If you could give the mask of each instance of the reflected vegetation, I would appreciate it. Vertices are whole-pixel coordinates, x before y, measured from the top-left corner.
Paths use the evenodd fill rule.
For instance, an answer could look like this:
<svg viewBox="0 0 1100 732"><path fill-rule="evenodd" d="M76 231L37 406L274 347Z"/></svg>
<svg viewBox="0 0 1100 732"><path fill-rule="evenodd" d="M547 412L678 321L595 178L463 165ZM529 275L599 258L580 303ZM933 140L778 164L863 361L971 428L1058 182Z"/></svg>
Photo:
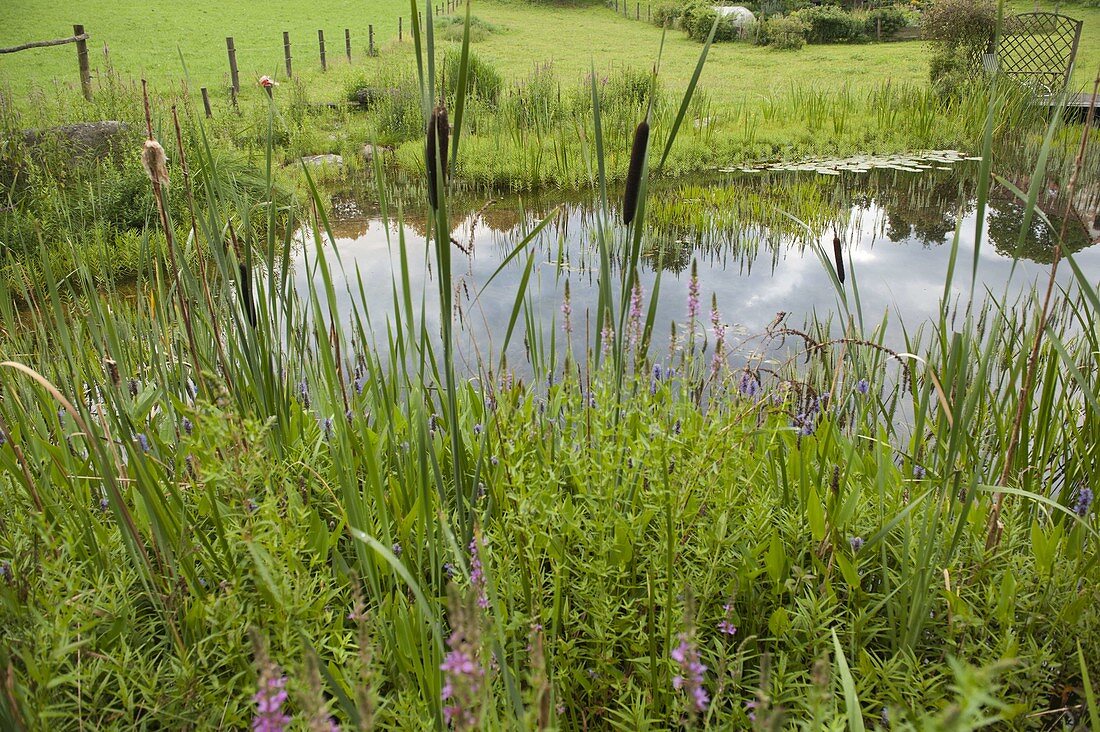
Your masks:
<svg viewBox="0 0 1100 732"><path fill-rule="evenodd" d="M678 348L675 332L683 333L689 272L696 261L705 300L714 298L722 319L749 342L764 332L779 312L786 312L792 324L818 319L845 321L857 315L871 329L886 316L895 337L937 316L955 230L960 231L960 261L973 261L976 220L975 164L961 161L918 172L890 169L827 176L783 171L729 174L698 182L656 183L649 198L641 284L648 297L661 273L656 348ZM547 216L549 223L532 241L528 252L534 259L527 312L559 346L591 344L598 265L595 242L600 218L591 198L578 194L562 197L510 197L453 201L456 301L469 354L500 336L526 263L522 255L507 263L486 292L476 295L525 235ZM1057 235L1040 215L1034 218L1019 249L1021 260L1015 268L1011 257L1018 247L1023 209L1007 190L995 189L988 204L975 297L984 298L988 292L1022 294L1048 273ZM358 212L354 217L332 222L345 271L370 284L367 296L376 328L392 309L392 273L401 271L396 244L396 203L384 223L378 209L344 198L334 208ZM401 206L411 279L431 302L437 292L424 256L429 224L421 207L411 203ZM1085 272L1100 279L1100 249L1076 216L1066 224L1066 243ZM833 262L833 237L838 237L849 278L841 299L822 263ZM562 334L560 313L567 281L576 333ZM1042 205L1054 227L1062 227L1057 200ZM956 278L950 297L968 297L969 278ZM616 228L610 234L619 243L625 234ZM515 362L523 362L525 354L517 349ZM858 286L859 298L850 298L853 285ZM303 232L303 247L312 239ZM708 335L703 323L698 336Z"/></svg>

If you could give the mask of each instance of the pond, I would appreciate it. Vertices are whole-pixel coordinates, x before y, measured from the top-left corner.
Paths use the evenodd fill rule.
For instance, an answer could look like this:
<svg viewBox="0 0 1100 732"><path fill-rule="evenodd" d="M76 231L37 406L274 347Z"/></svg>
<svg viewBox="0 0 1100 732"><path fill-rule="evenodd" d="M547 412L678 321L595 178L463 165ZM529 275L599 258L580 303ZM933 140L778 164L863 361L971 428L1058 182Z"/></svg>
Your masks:
<svg viewBox="0 0 1100 732"><path fill-rule="evenodd" d="M648 203L641 281L646 309L659 271L660 287L651 354L659 361L685 345L692 263L696 262L701 305L695 324L695 346L713 340L711 303L717 304L731 366L736 367L776 347L761 336L782 312L788 324L799 328L812 319L830 320L836 333L850 320L866 336L884 321L883 344L905 351L904 334L938 319L956 228L959 238L957 269L948 297L950 309L992 299L1011 303L1048 279L1056 233L1036 218L1015 259L1023 208L1005 191L995 191L986 212L982 240L976 247L976 166L961 160L918 169L859 169L828 173L783 170L733 173L700 183L666 183L651 191ZM525 252L511 261L478 298L477 294L508 255L545 216L551 220L529 245L534 261L528 293L530 314L540 327L543 352L553 344L559 360L568 339L576 358L582 358L587 344L595 344L598 214L591 199L543 196L531 199L508 198L455 203L452 250L460 369L473 374L500 351L527 260ZM354 305L369 315L380 354L386 351L386 319L394 317L394 287L399 283L398 222L361 209L355 199L343 198L336 207L346 215L333 223L335 258L329 256L337 279L338 305L345 313ZM422 205L402 216L416 309L423 298L429 334L439 334L437 286L425 239L427 225ZM1078 218L1071 218L1067 239L1079 265L1092 281L1100 281L1100 247ZM522 315L508 350L508 364L520 371L529 371ZM306 290L313 237L302 232L295 267L296 287ZM840 239L846 274L843 300L827 269L833 262L834 236ZM614 238L620 246L626 236L619 212L613 212ZM563 308L568 283L572 337L566 339ZM973 294L969 278L976 248L979 267ZM1063 265L1057 278L1064 286L1072 283L1072 271Z"/></svg>

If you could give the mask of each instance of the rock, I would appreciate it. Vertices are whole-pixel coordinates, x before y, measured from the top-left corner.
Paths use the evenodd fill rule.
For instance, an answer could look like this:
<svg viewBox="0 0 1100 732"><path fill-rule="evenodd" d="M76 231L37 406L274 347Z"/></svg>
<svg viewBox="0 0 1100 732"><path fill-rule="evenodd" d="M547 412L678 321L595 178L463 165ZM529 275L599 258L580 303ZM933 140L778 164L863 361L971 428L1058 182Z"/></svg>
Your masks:
<svg viewBox="0 0 1100 732"><path fill-rule="evenodd" d="M99 158L108 155L119 146L126 143L124 139L129 127L126 123L118 121L98 121L63 125L39 130L35 129L23 131L23 142L30 147L36 147L46 144L55 144L63 152L70 157L70 162L75 162L79 159Z"/></svg>
<svg viewBox="0 0 1100 732"><path fill-rule="evenodd" d="M380 157L384 154L385 150L383 147L368 143L363 146L360 151L360 156L363 162L369 164L373 162L376 156Z"/></svg>
<svg viewBox="0 0 1100 732"><path fill-rule="evenodd" d="M344 163L343 159L340 155L332 154L315 155L303 156L301 160L303 164L313 167L323 167L327 166L341 168Z"/></svg>

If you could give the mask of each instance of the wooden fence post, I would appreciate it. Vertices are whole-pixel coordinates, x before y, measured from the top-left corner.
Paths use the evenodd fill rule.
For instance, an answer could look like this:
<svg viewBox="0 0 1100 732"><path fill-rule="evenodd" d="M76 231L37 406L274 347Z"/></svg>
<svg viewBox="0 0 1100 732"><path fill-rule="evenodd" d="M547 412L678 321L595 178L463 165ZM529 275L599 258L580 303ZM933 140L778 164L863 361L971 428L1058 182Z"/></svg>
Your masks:
<svg viewBox="0 0 1100 732"><path fill-rule="evenodd" d="M398 32L398 36L399 42L402 41L402 19L399 15Z"/></svg>
<svg viewBox="0 0 1100 732"><path fill-rule="evenodd" d="M352 46L351 42L350 29L345 28L345 40L346 56L349 63L351 63L352 59Z"/></svg>
<svg viewBox="0 0 1100 732"><path fill-rule="evenodd" d="M283 31L284 56L286 73L288 80L292 78L292 61L290 37L288 31Z"/></svg>
<svg viewBox="0 0 1100 732"><path fill-rule="evenodd" d="M231 76L231 86L234 92L238 92L240 88L239 81L239 76L234 41L234 37L227 37L226 42L230 68Z"/></svg>
<svg viewBox="0 0 1100 732"><path fill-rule="evenodd" d="M375 56L374 39L374 35L373 24L368 24L368 56Z"/></svg>
<svg viewBox="0 0 1100 732"><path fill-rule="evenodd" d="M201 87L200 90L204 108L205 115L208 119L212 117L212 112L207 87Z"/></svg>
<svg viewBox="0 0 1100 732"><path fill-rule="evenodd" d="M639 2L637 3L636 4L636 20L640 20L640 2Z"/></svg>
<svg viewBox="0 0 1100 732"><path fill-rule="evenodd" d="M76 44L79 70L82 90L84 98L88 101L92 101L91 79L89 59L86 39L77 39ZM80 37L85 33L83 25L75 24L73 26L74 36Z"/></svg>
<svg viewBox="0 0 1100 732"><path fill-rule="evenodd" d="M322 71L327 71L326 53L324 35L323 30L319 29L318 34L320 57Z"/></svg>

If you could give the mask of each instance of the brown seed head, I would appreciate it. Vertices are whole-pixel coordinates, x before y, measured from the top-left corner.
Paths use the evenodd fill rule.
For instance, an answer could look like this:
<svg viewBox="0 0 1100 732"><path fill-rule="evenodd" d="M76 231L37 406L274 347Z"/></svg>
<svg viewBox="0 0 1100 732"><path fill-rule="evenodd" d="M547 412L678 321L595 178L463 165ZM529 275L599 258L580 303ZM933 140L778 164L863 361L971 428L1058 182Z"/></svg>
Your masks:
<svg viewBox="0 0 1100 732"><path fill-rule="evenodd" d="M142 164L151 181L162 186L168 185L169 179L166 162L166 156L163 148L157 140L150 139L145 142L142 153Z"/></svg>

